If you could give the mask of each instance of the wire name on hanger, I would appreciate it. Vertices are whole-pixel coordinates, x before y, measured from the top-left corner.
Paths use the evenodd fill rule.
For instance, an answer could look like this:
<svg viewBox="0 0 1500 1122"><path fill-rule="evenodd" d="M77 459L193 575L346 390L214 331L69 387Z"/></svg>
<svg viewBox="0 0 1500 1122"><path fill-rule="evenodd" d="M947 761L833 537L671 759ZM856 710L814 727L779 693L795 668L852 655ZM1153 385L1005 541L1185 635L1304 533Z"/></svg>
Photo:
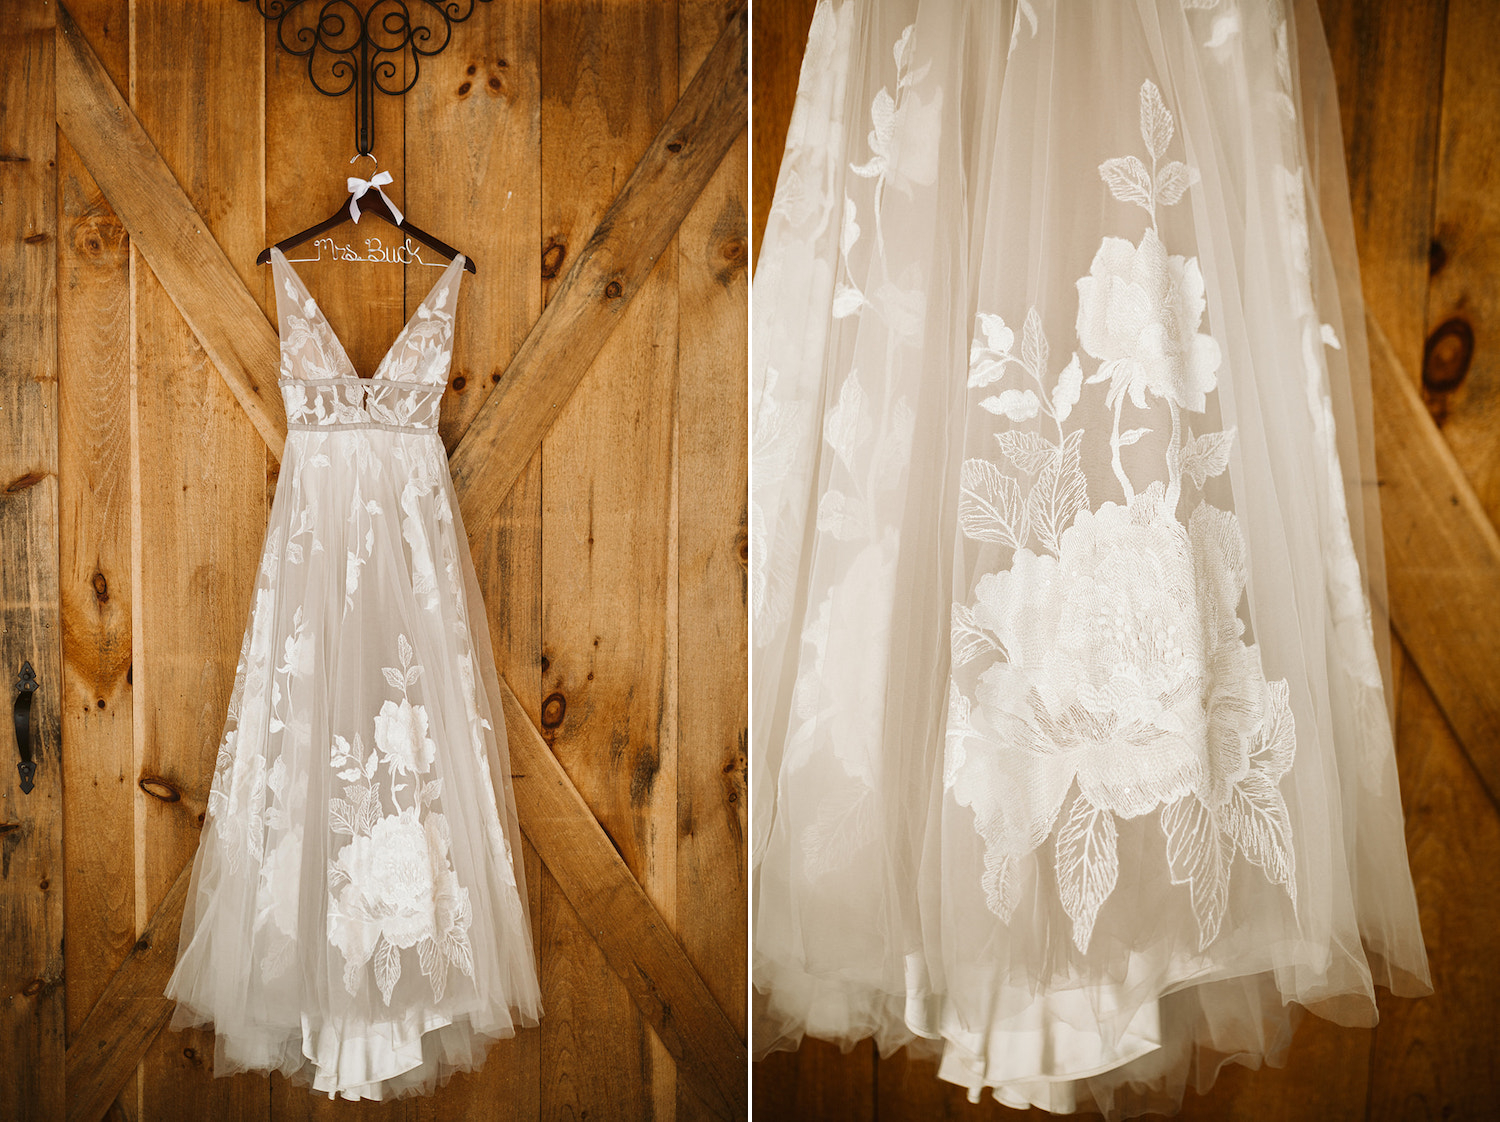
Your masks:
<svg viewBox="0 0 1500 1122"><path fill-rule="evenodd" d="M362 252L351 243L338 241L331 237L325 236L314 239L312 243L318 251L316 256L309 258L287 258L295 262L314 262L327 259L337 261L369 263L418 264L433 267L446 267L447 261L428 261L421 257L421 246L410 238L404 239L404 245L385 245L379 237L364 238L365 248Z"/></svg>

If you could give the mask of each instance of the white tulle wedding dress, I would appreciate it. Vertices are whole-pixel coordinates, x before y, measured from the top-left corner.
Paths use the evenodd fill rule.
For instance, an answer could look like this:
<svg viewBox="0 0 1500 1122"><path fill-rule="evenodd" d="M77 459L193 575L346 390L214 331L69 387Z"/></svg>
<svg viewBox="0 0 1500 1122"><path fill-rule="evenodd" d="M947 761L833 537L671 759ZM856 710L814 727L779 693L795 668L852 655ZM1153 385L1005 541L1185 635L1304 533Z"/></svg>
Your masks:
<svg viewBox="0 0 1500 1122"><path fill-rule="evenodd" d="M499 687L481 598L436 422L452 354L453 324L463 257L449 264L370 378L359 378L321 311L280 251L272 251L288 437L184 915L178 961L166 993L179 1003L171 1025L213 1025L216 1076L247 1069L277 1070L332 1097L379 1099L428 1090L453 1071L479 1067L489 1043L537 1022L540 1006Z"/></svg>
<svg viewBox="0 0 1500 1122"><path fill-rule="evenodd" d="M936 1059L942 1077L1010 1104L1126 1115L1177 1106L1187 1085L1206 1089L1224 1063L1280 1062L1301 1008L1350 1025L1374 1022L1376 983L1410 996L1431 988L1407 858L1387 704L1388 652L1364 327L1332 74L1315 7L1270 0L823 0L813 22L785 155L754 281L752 523L755 1052L796 1047L804 1035L913 1050Z"/></svg>

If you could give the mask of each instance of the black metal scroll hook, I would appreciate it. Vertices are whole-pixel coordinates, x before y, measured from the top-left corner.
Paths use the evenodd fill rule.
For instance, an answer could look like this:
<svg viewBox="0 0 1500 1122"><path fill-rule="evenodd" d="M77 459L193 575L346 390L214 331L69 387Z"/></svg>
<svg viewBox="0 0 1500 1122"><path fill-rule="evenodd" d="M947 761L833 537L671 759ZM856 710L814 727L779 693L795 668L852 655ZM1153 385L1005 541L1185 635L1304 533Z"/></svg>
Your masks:
<svg viewBox="0 0 1500 1122"><path fill-rule="evenodd" d="M16 685L18 692L14 702L13 715L15 732L20 759L18 766L21 790L28 794L33 790L36 767L33 755L31 711L33 698L40 685L29 661L24 661L19 674Z"/></svg>

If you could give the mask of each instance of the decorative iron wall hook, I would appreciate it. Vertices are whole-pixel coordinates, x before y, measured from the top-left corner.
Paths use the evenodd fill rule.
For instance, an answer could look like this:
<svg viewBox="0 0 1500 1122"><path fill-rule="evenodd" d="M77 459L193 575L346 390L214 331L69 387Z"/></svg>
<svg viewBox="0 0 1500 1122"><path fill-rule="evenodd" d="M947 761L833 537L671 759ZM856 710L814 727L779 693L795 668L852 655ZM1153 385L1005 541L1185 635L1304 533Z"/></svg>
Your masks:
<svg viewBox="0 0 1500 1122"><path fill-rule="evenodd" d="M374 93L402 96L414 86L421 70L421 59L442 53L452 39L452 25L466 21L472 14L477 0L414 0L410 6L403 0L376 0L363 15L351 0L326 0L312 18L312 0L254 0L262 18L277 23L277 42L290 54L307 59L307 74L315 90L335 98L356 91L357 155L373 156ZM408 73L404 84L396 85L404 68Z"/></svg>

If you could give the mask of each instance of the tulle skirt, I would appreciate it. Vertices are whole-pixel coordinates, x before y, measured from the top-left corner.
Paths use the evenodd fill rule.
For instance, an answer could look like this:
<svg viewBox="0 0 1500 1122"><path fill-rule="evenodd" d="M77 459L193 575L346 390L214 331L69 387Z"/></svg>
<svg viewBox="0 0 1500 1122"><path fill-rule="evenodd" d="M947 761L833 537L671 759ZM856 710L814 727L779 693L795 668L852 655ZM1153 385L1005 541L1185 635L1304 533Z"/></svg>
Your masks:
<svg viewBox="0 0 1500 1122"><path fill-rule="evenodd" d="M371 427L290 432L184 914L177 963L166 993L178 1003L171 1027L211 1025L215 1032L214 1074L272 1069L331 1097L376 1100L429 1091L455 1071L478 1068L492 1042L538 1022L540 1003L499 686L480 592L438 436Z"/></svg>
<svg viewBox="0 0 1500 1122"><path fill-rule="evenodd" d="M1431 989L1406 854L1387 701L1389 660L1364 327L1331 69L1315 8L1230 0L956 3L919 0L826 0L818 6L754 287L752 510L755 1053L796 1047L804 1035L930 1054L943 1077L1011 1104L1122 1115L1176 1106L1188 1082L1204 1090L1225 1062L1279 1061L1301 1008L1349 1025L1374 1023L1376 983L1405 996Z"/></svg>

